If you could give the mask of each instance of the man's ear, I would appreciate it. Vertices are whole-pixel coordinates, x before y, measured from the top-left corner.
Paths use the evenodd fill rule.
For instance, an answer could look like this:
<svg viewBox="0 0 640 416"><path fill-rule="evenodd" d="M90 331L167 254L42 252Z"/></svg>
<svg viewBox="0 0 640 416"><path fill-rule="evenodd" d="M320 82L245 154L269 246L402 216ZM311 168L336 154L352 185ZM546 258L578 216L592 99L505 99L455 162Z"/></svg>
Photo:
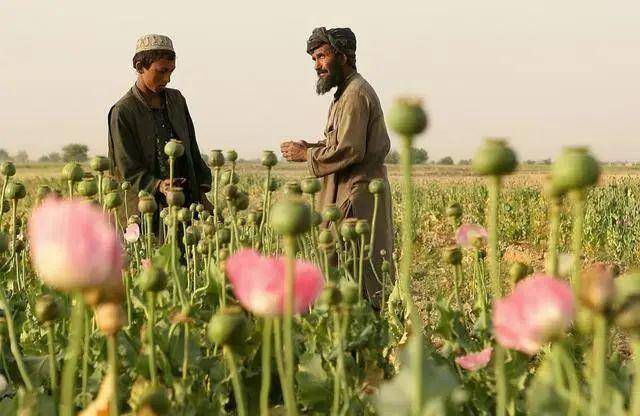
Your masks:
<svg viewBox="0 0 640 416"><path fill-rule="evenodd" d="M137 61L135 65L135 69L137 73L142 74L144 69L144 67L141 61Z"/></svg>

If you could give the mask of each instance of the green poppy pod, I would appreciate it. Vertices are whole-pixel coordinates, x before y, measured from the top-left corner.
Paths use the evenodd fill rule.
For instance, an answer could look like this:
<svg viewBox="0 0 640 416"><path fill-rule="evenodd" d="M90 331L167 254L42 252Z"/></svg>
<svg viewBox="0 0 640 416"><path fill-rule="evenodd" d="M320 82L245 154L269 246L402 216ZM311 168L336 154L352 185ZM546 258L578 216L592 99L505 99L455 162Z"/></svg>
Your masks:
<svg viewBox="0 0 640 416"><path fill-rule="evenodd" d="M123 199L119 191L112 191L106 195L104 199L104 203L107 209L114 209L122 205L123 201Z"/></svg>
<svg viewBox="0 0 640 416"><path fill-rule="evenodd" d="M601 170L598 162L589 152L587 148L583 147L570 147L564 149L560 155L554 162L551 171L551 175L552 185L560 191L567 191L581 189L596 184L600 175Z"/></svg>
<svg viewBox="0 0 640 416"><path fill-rule="evenodd" d="M167 282L167 275L163 269L153 265L143 269L138 279L138 285L140 289L144 292L157 292L161 291L166 288Z"/></svg>
<svg viewBox="0 0 640 416"><path fill-rule="evenodd" d="M330 230L324 229L319 233L318 240L320 244L327 245L327 246L332 245L334 241L333 235Z"/></svg>
<svg viewBox="0 0 640 416"><path fill-rule="evenodd" d="M462 207L458 202L454 202L449 204L446 208L445 213L447 217L459 220L462 216L463 210L462 212Z"/></svg>
<svg viewBox="0 0 640 416"><path fill-rule="evenodd" d="M472 161L472 168L477 174L485 176L499 176L512 173L517 168L517 158L515 153L507 144L506 140L498 138L487 138L476 153Z"/></svg>
<svg viewBox="0 0 640 416"><path fill-rule="evenodd" d="M261 209L257 209L250 212L247 217L249 224L256 225L260 224L262 222L263 212Z"/></svg>
<svg viewBox="0 0 640 416"><path fill-rule="evenodd" d="M379 179L374 179L369 182L368 189L370 193L375 195L383 193L385 189L385 184L383 180Z"/></svg>
<svg viewBox="0 0 640 416"><path fill-rule="evenodd" d="M128 217L127 222L128 225L135 224L140 224L140 217L137 215L135 214Z"/></svg>
<svg viewBox="0 0 640 416"><path fill-rule="evenodd" d="M338 207L334 204L330 204L325 207L325 208L322 213L322 216L325 221L330 222L338 222L342 218L342 214Z"/></svg>
<svg viewBox="0 0 640 416"><path fill-rule="evenodd" d="M278 161L276 156L274 152L270 150L266 150L262 151L261 164L266 167L270 168L276 165Z"/></svg>
<svg viewBox="0 0 640 416"><path fill-rule="evenodd" d="M207 255L209 250L209 241L205 239L201 239L197 244L196 249L199 255Z"/></svg>
<svg viewBox="0 0 640 416"><path fill-rule="evenodd" d="M216 238L218 239L219 243L225 245L230 243L231 239L231 232L229 228L221 228L216 231Z"/></svg>
<svg viewBox="0 0 640 416"><path fill-rule="evenodd" d="M225 186L223 185L227 185L231 183L232 171L228 169L223 171L220 177L220 185ZM233 172L233 184L237 184L239 181L239 177L237 173Z"/></svg>
<svg viewBox="0 0 640 416"><path fill-rule="evenodd" d="M197 204L196 206L196 210L198 213L202 213L204 210L205 212L205 208L203 204Z"/></svg>
<svg viewBox="0 0 640 416"><path fill-rule="evenodd" d="M389 261L385 260L384 259L381 265L381 271L385 273L389 273L391 269L391 266Z"/></svg>
<svg viewBox="0 0 640 416"><path fill-rule="evenodd" d="M150 195L150 193L145 190L140 190L138 193L138 198L140 198L145 197Z"/></svg>
<svg viewBox="0 0 640 416"><path fill-rule="evenodd" d="M37 195L38 200L42 200L46 198L52 192L51 188L47 185L39 185L36 192L36 197Z"/></svg>
<svg viewBox="0 0 640 416"><path fill-rule="evenodd" d="M231 162L236 162L238 158L238 155L236 151L234 150L228 150L225 155L225 159Z"/></svg>
<svg viewBox="0 0 640 416"><path fill-rule="evenodd" d="M224 155L223 155L221 150L215 149L210 152L210 156L209 161L211 167L217 168L221 167L225 164L225 160Z"/></svg>
<svg viewBox="0 0 640 416"><path fill-rule="evenodd" d="M183 223L187 223L191 222L192 218L192 212L187 208L181 208L177 214L177 220Z"/></svg>
<svg viewBox="0 0 640 416"><path fill-rule="evenodd" d="M215 226L211 223L207 222L201 225L203 234L207 237L212 237L214 234L216 230L215 231Z"/></svg>
<svg viewBox="0 0 640 416"><path fill-rule="evenodd" d="M354 305L359 302L359 293L358 286L354 283L344 283L340 289L341 293L342 301L345 306L349 306Z"/></svg>
<svg viewBox="0 0 640 416"><path fill-rule="evenodd" d="M289 181L285 183L284 190L285 195L295 196L299 196L302 195L302 190L300 184L296 181Z"/></svg>
<svg viewBox="0 0 640 416"><path fill-rule="evenodd" d="M18 200L23 199L26 195L26 190L25 186L21 183L12 181L7 183L5 191L5 197L9 200Z"/></svg>
<svg viewBox="0 0 640 416"><path fill-rule="evenodd" d="M309 230L311 223L311 211L309 207L305 202L298 198L291 197L282 199L273 205L270 216L270 224L272 228L277 234L291 236L296 236L304 233Z"/></svg>
<svg viewBox="0 0 640 416"><path fill-rule="evenodd" d="M183 190L183 188L179 187L172 187L167 191L166 196L166 200L169 206L176 207L182 207L185 202L185 196Z"/></svg>
<svg viewBox="0 0 640 416"><path fill-rule="evenodd" d="M95 171L98 172L104 172L109 170L111 166L111 162L110 161L107 157L103 156L94 156L90 161L90 168Z"/></svg>
<svg viewBox="0 0 640 416"><path fill-rule="evenodd" d="M248 209L250 203L248 194L242 191L239 191L234 201L234 205L237 210L239 211L243 211L247 209Z"/></svg>
<svg viewBox="0 0 640 416"><path fill-rule="evenodd" d="M102 193L105 194L115 191L119 189L119 185L117 181L112 178L108 177L102 179Z"/></svg>
<svg viewBox="0 0 640 416"><path fill-rule="evenodd" d="M121 190L123 191L127 191L131 189L131 183L127 181L123 181L121 185Z"/></svg>
<svg viewBox="0 0 640 416"><path fill-rule="evenodd" d="M0 165L0 174L6 177L11 177L15 175L16 171L16 169L14 163L10 161L6 161L1 164Z"/></svg>
<svg viewBox="0 0 640 416"><path fill-rule="evenodd" d="M306 177L300 182L300 187L303 193L312 195L318 193L321 189L321 183L317 178L313 177Z"/></svg>
<svg viewBox="0 0 640 416"><path fill-rule="evenodd" d="M187 227L187 232L193 233L198 241L201 239L202 234L200 228L201 227L194 226L192 225Z"/></svg>
<svg viewBox="0 0 640 416"><path fill-rule="evenodd" d="M85 177L79 182L76 185L77 192L82 196L88 198L92 197L98 193L98 184L96 180L92 177Z"/></svg>
<svg viewBox="0 0 640 416"><path fill-rule="evenodd" d="M205 221L206 221L210 218L212 218L210 213L206 210L202 210L204 211L199 212L198 216L200 220Z"/></svg>
<svg viewBox="0 0 640 416"><path fill-rule="evenodd" d="M391 130L399 135L407 138L411 138L421 133L426 129L428 122L427 116L422 107L421 100L414 98L406 97L402 97L395 100L388 113L387 120Z"/></svg>
<svg viewBox="0 0 640 416"><path fill-rule="evenodd" d="M192 211L190 212L195 213L197 209L197 204L195 203L191 203L189 207L189 211Z"/></svg>
<svg viewBox="0 0 640 416"><path fill-rule="evenodd" d="M371 230L369 223L366 219L361 219L357 221L355 226L355 230L358 235L364 235L366 236L370 234Z"/></svg>
<svg viewBox="0 0 640 416"><path fill-rule="evenodd" d="M139 198L138 205L138 210L143 214L148 214L155 213L158 208L157 204L154 197L148 195Z"/></svg>
<svg viewBox="0 0 640 416"><path fill-rule="evenodd" d="M77 182L81 180L84 176L84 172L82 168L78 163L74 162L69 162L63 167L62 174L64 180L68 181Z"/></svg>
<svg viewBox="0 0 640 416"><path fill-rule="evenodd" d="M457 265L461 264L462 260L462 252L459 246L452 246L444 249L442 253L443 261L447 264L453 265Z"/></svg>
<svg viewBox="0 0 640 416"><path fill-rule="evenodd" d="M223 346L227 346L232 348L238 346L244 341L246 324L246 319L241 308L233 306L220 309L217 313L213 315L208 325L207 332L208 339L214 344Z"/></svg>
<svg viewBox="0 0 640 416"><path fill-rule="evenodd" d="M270 192L274 192L278 190L280 186L280 182L276 179L272 177L269 183L269 190Z"/></svg>
<svg viewBox="0 0 640 416"><path fill-rule="evenodd" d="M60 315L60 307L54 296L46 294L37 298L35 306L35 315L39 322L44 323L51 322L57 320Z"/></svg>
<svg viewBox="0 0 640 416"><path fill-rule="evenodd" d="M190 231L186 231L184 234L184 241L185 245L190 246L191 246L195 245L198 241L196 236L194 232Z"/></svg>
<svg viewBox="0 0 640 416"><path fill-rule="evenodd" d="M184 153L184 146L180 140L175 139L171 139L165 144L164 148L164 152L168 157L177 158L182 157Z"/></svg>
<svg viewBox="0 0 640 416"><path fill-rule="evenodd" d="M353 218L346 218L341 224L340 229L340 233L343 239L347 241L354 241L357 237L356 227L357 219Z"/></svg>
<svg viewBox="0 0 640 416"><path fill-rule="evenodd" d="M222 193L227 200L231 200L235 199L238 194L238 189L236 185L232 184L228 184L223 188Z"/></svg>

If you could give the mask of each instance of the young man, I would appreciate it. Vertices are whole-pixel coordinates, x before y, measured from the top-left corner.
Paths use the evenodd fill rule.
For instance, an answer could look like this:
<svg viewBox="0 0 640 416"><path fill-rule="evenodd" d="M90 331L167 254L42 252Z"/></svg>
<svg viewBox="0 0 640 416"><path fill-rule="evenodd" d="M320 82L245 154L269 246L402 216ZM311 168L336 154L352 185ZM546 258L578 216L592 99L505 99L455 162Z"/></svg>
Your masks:
<svg viewBox="0 0 640 416"><path fill-rule="evenodd" d="M320 201L320 210L330 204L336 204L341 210L345 218L352 217L372 221L374 200L368 189L368 182L375 178L383 179L386 188L381 200L376 220L376 232L373 254L378 276L381 276L379 266L382 260L379 252L386 249L388 261L393 252L393 234L390 190L384 160L391 147L379 99L370 84L356 70L356 39L354 33L348 28L327 29L323 27L314 29L307 43L307 52L313 59L318 77L316 88L317 94L324 94L336 87L324 134L325 140L311 144L304 141L288 141L281 145L282 154L288 161L307 162L310 171L314 176L324 178ZM368 270L365 277L365 288L369 298L376 303L381 286L372 271Z"/></svg>
<svg viewBox="0 0 640 416"><path fill-rule="evenodd" d="M140 37L133 59L133 66L138 76L133 87L110 109L108 117L109 135L109 157L112 163L112 174L121 180L129 181L133 188L129 195L129 207L137 207L136 198L138 191L144 189L155 196L160 206L166 206L165 197L167 191L173 186L183 187L187 203L200 202L210 205L205 195L210 189L211 179L211 172L202 158L196 139L194 127L185 99L178 90L166 87L175 68L176 57L171 39L162 35L151 34ZM181 141L185 149L184 155L176 160L174 167L174 184L170 184L168 159L164 152L164 146L171 139L176 139Z"/></svg>

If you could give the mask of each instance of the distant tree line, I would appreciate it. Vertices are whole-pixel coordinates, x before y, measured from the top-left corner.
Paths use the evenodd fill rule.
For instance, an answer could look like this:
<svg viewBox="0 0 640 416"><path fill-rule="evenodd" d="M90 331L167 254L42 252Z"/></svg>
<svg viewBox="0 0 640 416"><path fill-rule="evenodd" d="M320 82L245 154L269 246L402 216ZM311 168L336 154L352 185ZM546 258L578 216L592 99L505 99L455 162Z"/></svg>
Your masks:
<svg viewBox="0 0 640 416"><path fill-rule="evenodd" d="M43 155L37 159L37 162L42 163L54 163L75 161L80 163L88 161L88 146L83 144L75 143L64 145L60 152L54 152ZM11 161L22 164L31 162L32 161L26 151L22 150L13 155L11 155L6 149L0 149L0 162L5 161Z"/></svg>

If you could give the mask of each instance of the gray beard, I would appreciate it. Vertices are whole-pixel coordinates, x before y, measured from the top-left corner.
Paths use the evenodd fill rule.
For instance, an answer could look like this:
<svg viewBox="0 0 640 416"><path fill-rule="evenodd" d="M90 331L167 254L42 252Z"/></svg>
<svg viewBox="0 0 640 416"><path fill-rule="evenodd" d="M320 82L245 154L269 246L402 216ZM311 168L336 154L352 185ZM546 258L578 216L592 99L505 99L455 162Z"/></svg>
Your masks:
<svg viewBox="0 0 640 416"><path fill-rule="evenodd" d="M323 78L319 78L316 83L316 93L319 95L323 95L325 94L335 87L337 87L338 83L334 76L329 76L331 77Z"/></svg>

